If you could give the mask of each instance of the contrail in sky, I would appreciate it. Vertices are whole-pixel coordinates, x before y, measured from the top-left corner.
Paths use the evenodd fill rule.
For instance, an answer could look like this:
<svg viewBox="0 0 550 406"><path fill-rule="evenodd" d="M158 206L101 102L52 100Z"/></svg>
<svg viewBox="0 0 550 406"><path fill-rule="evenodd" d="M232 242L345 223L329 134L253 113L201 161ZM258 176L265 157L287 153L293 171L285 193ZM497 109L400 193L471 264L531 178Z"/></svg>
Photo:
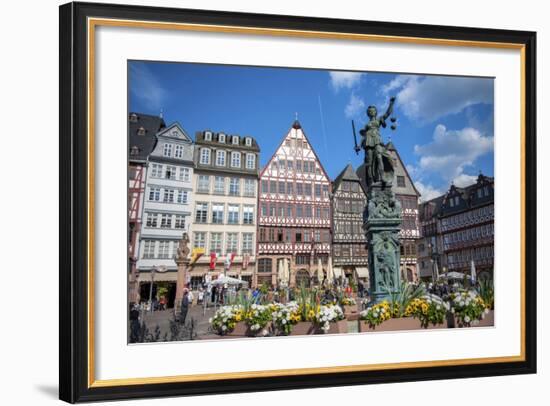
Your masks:
<svg viewBox="0 0 550 406"><path fill-rule="evenodd" d="M320 115L322 128L323 136L323 140L325 152L328 156L328 148L326 134L324 119L320 94L318 94L318 100Z"/></svg>

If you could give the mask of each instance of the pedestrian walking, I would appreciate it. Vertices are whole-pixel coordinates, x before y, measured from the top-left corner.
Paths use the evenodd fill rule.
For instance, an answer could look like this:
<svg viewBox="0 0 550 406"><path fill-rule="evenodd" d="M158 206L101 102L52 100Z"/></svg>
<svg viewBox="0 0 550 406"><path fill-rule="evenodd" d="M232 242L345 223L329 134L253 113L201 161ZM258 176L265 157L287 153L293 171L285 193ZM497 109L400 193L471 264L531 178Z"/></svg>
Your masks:
<svg viewBox="0 0 550 406"><path fill-rule="evenodd" d="M180 320L179 318L180 323L185 323L185 322L189 307L189 299L188 295L189 291L186 289L184 289L183 294L183 296L181 304L180 315Z"/></svg>
<svg viewBox="0 0 550 406"><path fill-rule="evenodd" d="M189 303L191 306L192 308L194 305L194 295L192 290L189 290L188 295Z"/></svg>
<svg viewBox="0 0 550 406"><path fill-rule="evenodd" d="M135 304L130 306L129 318L130 322L130 343L135 343L139 341L140 324L139 317L139 305Z"/></svg>

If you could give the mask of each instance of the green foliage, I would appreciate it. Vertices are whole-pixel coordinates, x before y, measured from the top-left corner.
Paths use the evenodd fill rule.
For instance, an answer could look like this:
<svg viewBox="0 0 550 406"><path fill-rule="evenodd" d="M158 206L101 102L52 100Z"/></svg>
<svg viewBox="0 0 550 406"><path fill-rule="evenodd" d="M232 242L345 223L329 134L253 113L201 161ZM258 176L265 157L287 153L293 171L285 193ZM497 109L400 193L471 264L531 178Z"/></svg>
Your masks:
<svg viewBox="0 0 550 406"><path fill-rule="evenodd" d="M492 279L488 278L483 278L479 280L477 289L480 296L483 300L488 309L494 309L494 284Z"/></svg>
<svg viewBox="0 0 550 406"><path fill-rule="evenodd" d="M405 310L410 304L414 299L419 299L426 295L426 288L422 285L416 285L412 284L407 281L402 281L399 292L391 292L386 287L386 291L390 297L390 304L392 317L396 318L404 316Z"/></svg>

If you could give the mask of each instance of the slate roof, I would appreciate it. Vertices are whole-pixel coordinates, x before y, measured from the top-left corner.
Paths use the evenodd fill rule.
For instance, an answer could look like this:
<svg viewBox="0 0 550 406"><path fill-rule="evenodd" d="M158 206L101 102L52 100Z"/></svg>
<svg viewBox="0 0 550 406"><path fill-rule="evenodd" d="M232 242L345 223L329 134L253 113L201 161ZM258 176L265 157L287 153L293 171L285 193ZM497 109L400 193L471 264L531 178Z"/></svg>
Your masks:
<svg viewBox="0 0 550 406"><path fill-rule="evenodd" d="M212 132L212 140L210 141L205 140L205 131L199 131L195 133L195 143L199 145L204 145L220 147L232 149L247 150L256 152L260 152L259 146L255 138L247 135L230 134L221 132ZM226 135L226 143L219 143L219 133ZM232 139L233 135L239 136L239 145L232 144ZM247 146L245 142L246 137L251 139L251 146Z"/></svg>
<svg viewBox="0 0 550 406"><path fill-rule="evenodd" d="M128 134L129 156L129 161L140 162L146 161L149 155L153 150L156 144L156 133L166 127L166 125L162 117L139 113L130 112L128 119Z"/></svg>
<svg viewBox="0 0 550 406"><path fill-rule="evenodd" d="M339 188L340 184L343 180L359 182L361 183L360 179L355 172L352 165L348 164L340 173L335 179L333 182L333 191L335 191Z"/></svg>

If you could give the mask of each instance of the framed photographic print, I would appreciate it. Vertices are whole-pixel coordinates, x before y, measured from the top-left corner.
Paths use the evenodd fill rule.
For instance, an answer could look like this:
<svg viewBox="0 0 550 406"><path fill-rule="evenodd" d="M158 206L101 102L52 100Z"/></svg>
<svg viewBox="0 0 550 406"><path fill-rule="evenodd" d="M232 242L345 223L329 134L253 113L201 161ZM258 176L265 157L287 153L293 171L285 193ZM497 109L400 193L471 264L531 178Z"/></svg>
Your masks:
<svg viewBox="0 0 550 406"><path fill-rule="evenodd" d="M529 373L536 373L536 111L535 82L536 34L532 32L83 3L68 3L60 7L60 399L70 402L240 392Z"/></svg>

